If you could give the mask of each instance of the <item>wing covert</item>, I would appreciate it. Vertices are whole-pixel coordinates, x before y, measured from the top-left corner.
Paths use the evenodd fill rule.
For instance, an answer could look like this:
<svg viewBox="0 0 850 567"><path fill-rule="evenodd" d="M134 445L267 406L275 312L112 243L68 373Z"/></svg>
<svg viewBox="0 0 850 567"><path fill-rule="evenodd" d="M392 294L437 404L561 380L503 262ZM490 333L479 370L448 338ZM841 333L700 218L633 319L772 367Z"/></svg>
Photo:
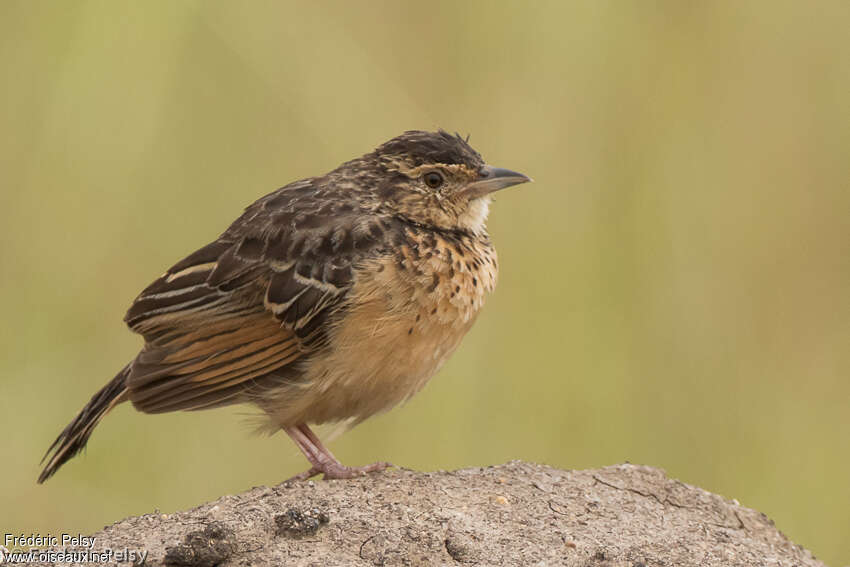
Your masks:
<svg viewBox="0 0 850 567"><path fill-rule="evenodd" d="M379 247L379 237L386 228L382 220L366 217L343 203L338 207L310 196L306 182L299 182L254 202L220 238L180 261L142 292L124 317L131 329L143 335L147 343L131 367L128 382L131 400L138 409L150 412L197 409L238 402L246 390L265 387L289 365L322 345L338 307L342 305L351 287L355 264Z"/></svg>

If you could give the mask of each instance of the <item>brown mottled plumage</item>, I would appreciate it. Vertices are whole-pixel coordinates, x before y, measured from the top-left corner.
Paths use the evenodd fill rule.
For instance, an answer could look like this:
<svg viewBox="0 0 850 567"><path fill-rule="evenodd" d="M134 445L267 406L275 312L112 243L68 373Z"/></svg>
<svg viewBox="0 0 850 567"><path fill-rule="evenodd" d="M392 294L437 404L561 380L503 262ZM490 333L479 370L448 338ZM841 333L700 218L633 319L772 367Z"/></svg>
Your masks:
<svg viewBox="0 0 850 567"><path fill-rule="evenodd" d="M386 467L386 462L351 469L340 464L306 425L347 420L357 422L399 403L418 391L457 347L496 281L497 259L484 226L492 191L529 180L521 174L491 167L462 138L443 132L410 131L323 176L294 182L256 201L216 240L176 264L140 294L124 317L130 328L145 338L141 352L80 411L47 451L48 462L38 481L42 482L83 448L96 423L116 404L129 400L139 410L148 413L203 409L243 402L256 404L268 415L270 428L286 430L313 465L300 479L324 472L326 478L343 478Z"/></svg>

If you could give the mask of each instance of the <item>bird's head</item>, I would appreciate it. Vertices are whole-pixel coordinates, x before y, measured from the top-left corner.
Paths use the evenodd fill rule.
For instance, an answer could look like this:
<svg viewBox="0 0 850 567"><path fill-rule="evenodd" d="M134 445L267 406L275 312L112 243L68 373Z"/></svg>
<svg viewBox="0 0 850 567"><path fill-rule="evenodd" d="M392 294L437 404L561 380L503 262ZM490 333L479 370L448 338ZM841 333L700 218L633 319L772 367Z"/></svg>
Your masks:
<svg viewBox="0 0 850 567"><path fill-rule="evenodd" d="M377 173L373 192L382 208L416 223L446 230L461 230L479 233L483 231L493 191L532 180L526 176L516 172L487 165L478 153L461 137L441 130L437 132L410 131L390 140L362 158L361 163Z"/></svg>

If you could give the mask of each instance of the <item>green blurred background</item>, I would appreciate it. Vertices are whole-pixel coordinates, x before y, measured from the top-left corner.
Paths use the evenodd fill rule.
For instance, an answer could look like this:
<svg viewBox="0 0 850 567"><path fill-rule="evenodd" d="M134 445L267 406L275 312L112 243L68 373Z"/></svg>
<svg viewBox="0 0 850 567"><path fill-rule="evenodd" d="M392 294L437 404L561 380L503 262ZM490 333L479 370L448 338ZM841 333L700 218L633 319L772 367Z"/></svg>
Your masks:
<svg viewBox="0 0 850 567"><path fill-rule="evenodd" d="M286 436L252 437L244 421L248 408L146 417L124 404L94 434L86 455L73 461L43 487L35 484L42 452L82 405L136 353L141 340L125 329L121 318L135 295L172 263L214 238L251 201L290 181L330 170L406 129L439 127L471 134L471 143L492 163L526 172L536 181L498 195L489 226L501 258L500 286L458 353L426 389L403 408L372 419L331 444L338 456L350 465L381 459L422 470L477 466L524 458L566 468L598 467L627 460L666 468L669 474L765 512L791 537L833 565L850 564L850 186L850 2L302 2L13 2L0 2L0 278L2 413L0 530L22 532L90 532L128 515L184 508L259 484L274 484L305 468L306 462Z"/></svg>

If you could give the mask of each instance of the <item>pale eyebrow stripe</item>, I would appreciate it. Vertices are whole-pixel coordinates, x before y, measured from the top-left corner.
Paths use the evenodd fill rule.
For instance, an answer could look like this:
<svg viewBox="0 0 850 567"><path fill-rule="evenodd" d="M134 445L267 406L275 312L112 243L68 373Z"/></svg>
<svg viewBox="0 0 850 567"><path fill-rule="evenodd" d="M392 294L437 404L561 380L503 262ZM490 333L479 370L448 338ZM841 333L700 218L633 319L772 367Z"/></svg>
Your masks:
<svg viewBox="0 0 850 567"><path fill-rule="evenodd" d="M210 263L201 264L194 266L189 267L170 275L166 278L166 282L170 283L174 280L199 271L210 270L214 268L217 264L217 262L208 262Z"/></svg>

